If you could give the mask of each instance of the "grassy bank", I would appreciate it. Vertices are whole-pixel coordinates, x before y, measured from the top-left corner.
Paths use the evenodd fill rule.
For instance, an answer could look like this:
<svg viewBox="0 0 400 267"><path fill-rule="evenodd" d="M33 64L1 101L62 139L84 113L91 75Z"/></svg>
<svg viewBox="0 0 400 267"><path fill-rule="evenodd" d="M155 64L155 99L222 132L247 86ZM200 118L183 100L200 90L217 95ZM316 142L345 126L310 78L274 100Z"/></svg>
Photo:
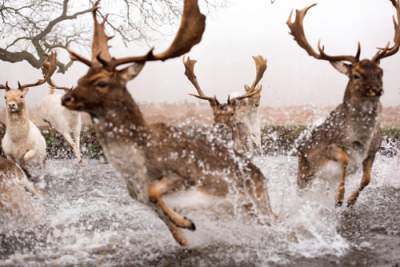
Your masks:
<svg viewBox="0 0 400 267"><path fill-rule="evenodd" d="M291 154L295 153L296 140L305 129L305 126L265 126L262 131L262 141L264 153L271 154ZM47 150L49 158L58 159L73 158L72 148L67 143L61 135L53 129L46 127L42 127L41 130L47 142ZM86 126L81 135L81 150L83 157L88 158L97 159L104 156L101 148L98 142L93 128ZM396 153L396 150L400 150L400 128L394 127L387 127L383 129L383 133L385 141L383 146L381 152L389 155ZM0 127L0 136L4 136L4 127Z"/></svg>

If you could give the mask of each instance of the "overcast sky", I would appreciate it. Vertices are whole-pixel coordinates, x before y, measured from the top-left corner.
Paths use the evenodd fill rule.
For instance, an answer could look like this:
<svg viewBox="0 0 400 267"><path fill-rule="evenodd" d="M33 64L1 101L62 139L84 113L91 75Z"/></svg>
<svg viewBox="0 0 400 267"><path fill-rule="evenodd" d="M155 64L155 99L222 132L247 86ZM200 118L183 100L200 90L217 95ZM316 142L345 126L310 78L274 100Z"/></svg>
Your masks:
<svg viewBox="0 0 400 267"><path fill-rule="evenodd" d="M389 0L326 0L322 1L296 0L278 0L272 5L269 0L230 0L229 7L218 10L208 17L206 30L202 42L188 54L198 60L196 74L203 90L210 95L215 95L224 101L229 93L243 90L243 85L254 80L255 68L251 56L259 54L265 56L268 61L268 68L262 81L263 89L262 105L267 106L305 105L307 104L325 106L338 104L342 99L347 80L345 76L337 72L326 62L313 59L297 45L288 33L286 21L292 8L301 8L314 2L320 3L310 11L305 21L306 33L311 44L315 46L320 38L329 54L355 54L357 41L361 41L363 58L370 58L376 53L376 47L381 47L393 39L392 17L394 10ZM149 63L138 78L127 85L136 100L140 102L183 101L198 101L189 96L194 90L183 74L184 70L182 60L178 58L164 63ZM383 60L385 95L381 98L384 106L400 105L400 53ZM0 62L0 82L10 81L15 87L17 79L28 82L40 77L40 71L32 68L27 63L11 64ZM74 85L78 78L86 72L86 67L77 63L64 75L57 74L55 78L59 84ZM120 55L140 54L148 49L142 45L138 47L134 45L128 49L114 42L111 54ZM46 88L31 89L29 99L31 103L38 103ZM156 48L166 48L173 36L166 36L164 40L154 44Z"/></svg>

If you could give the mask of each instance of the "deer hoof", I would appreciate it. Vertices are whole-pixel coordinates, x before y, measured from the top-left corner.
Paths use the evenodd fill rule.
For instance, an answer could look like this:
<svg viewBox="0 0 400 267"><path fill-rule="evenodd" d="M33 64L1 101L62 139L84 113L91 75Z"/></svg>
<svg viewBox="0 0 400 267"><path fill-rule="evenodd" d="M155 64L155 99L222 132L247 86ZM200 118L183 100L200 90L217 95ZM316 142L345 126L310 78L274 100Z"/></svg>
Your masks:
<svg viewBox="0 0 400 267"><path fill-rule="evenodd" d="M189 223L187 227L184 227L187 229L191 231L195 231L196 229L196 225L192 222L194 221L192 221L186 217L184 217L186 221L190 222Z"/></svg>

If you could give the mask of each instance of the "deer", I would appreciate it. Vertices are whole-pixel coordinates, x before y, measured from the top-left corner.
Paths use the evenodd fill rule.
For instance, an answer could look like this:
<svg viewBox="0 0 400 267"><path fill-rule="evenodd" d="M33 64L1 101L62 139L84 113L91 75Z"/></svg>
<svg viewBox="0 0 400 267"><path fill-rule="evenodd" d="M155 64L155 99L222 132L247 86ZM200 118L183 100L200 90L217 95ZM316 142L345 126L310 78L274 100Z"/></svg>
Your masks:
<svg viewBox="0 0 400 267"><path fill-rule="evenodd" d="M268 220L273 217L264 175L255 165L238 153L232 153L223 147L196 136L189 136L180 128L163 123L147 124L139 107L127 89L127 82L138 76L147 61L164 61L178 57L190 51L192 47L200 42L205 28L206 17L200 12L197 0L185 0L179 28L173 41L165 51L155 54L152 49L144 55L115 58L111 56L108 45L109 38L105 32L106 17L102 23L97 20L98 0L93 7L94 32L92 46L92 58L88 59L70 50L71 59L85 64L89 68L88 72L79 79L75 88L63 96L62 103L68 109L87 112L91 117L99 141L108 160L116 171L124 178L130 196L153 210L165 224L178 244L185 246L188 242L183 232L185 230L196 231L196 225L192 220L176 211L166 203L165 197L194 190L206 197L211 197L229 201L232 193L240 199L240 211L249 216L263 217Z"/></svg>
<svg viewBox="0 0 400 267"><path fill-rule="evenodd" d="M256 78L251 87L246 85L246 94L234 97L228 96L227 102L222 104L218 100L216 96L212 97L205 95L196 77L194 68L197 61L189 57L182 60L185 68L185 75L197 92L197 94L189 94L199 99L208 101L212 110L213 116L214 126L217 126L217 133L218 133L220 125L225 126L232 137L234 148L237 151L252 156L252 155L256 148L261 146L261 141L258 143L254 141L254 136L259 136L261 139L260 128L257 133L256 125L250 124L258 121L258 126L260 126L259 121L257 118L257 111L260 100L261 92L261 86L257 86L263 75L266 69L266 60L261 56L252 57L256 61L257 73ZM252 106L257 102L257 107Z"/></svg>
<svg viewBox="0 0 400 267"><path fill-rule="evenodd" d="M371 182L371 173L376 154L380 146L382 139L380 126L381 120L382 106L380 99L383 93L383 71L380 65L381 60L396 54L400 46L400 30L399 23L400 15L399 0L390 0L396 11L397 19L393 17L395 35L392 47L389 42L386 47L378 49L377 53L370 59L360 59L361 53L361 46L359 42L355 56L341 55L333 56L326 53L324 47L318 41L318 52L311 46L305 37L303 22L307 13L316 3L296 11L295 20L292 19L292 11L287 22L291 34L298 45L306 51L308 55L318 60L328 61L336 70L347 76L349 80L344 95L342 103L335 108L328 116L323 123L311 130L311 133L299 141L298 149L298 168L297 185L302 189L308 186L319 173L332 161L340 170L338 174L339 182L335 199L336 206L339 207L343 205L345 190L345 183L347 175L353 173L362 167L362 176L360 184L355 191L351 193L346 203L346 207L353 207L362 191Z"/></svg>
<svg viewBox="0 0 400 267"><path fill-rule="evenodd" d="M18 83L18 89L11 89L6 81L6 85L0 84L0 89L5 89L6 115L6 131L2 141L2 148L7 158L16 162L27 174L29 178L34 178L31 172L44 168L46 157L46 143L44 138L37 126L30 120L25 98L30 88L39 86L47 82L56 69L56 58L54 53L53 53L45 59L45 64L49 64L48 72L43 79L40 79L34 83L24 84Z"/></svg>
<svg viewBox="0 0 400 267"><path fill-rule="evenodd" d="M67 92L71 89L66 87L56 85L54 81L50 78L48 81L49 89L48 94L46 94L40 104L41 115L42 119L64 137L68 144L72 147L74 155L79 163L83 162L82 161L80 149L80 138L82 127L82 123L81 114L78 112L70 110L61 105L61 101L62 95L57 93L56 94L56 89ZM49 65L45 65L42 67L42 71L44 74L48 72Z"/></svg>
<svg viewBox="0 0 400 267"><path fill-rule="evenodd" d="M42 195L28 179L23 170L14 162L1 156L0 158L0 218L13 218L18 219L29 216L33 209L32 204L32 197L40 197Z"/></svg>
<svg viewBox="0 0 400 267"><path fill-rule="evenodd" d="M239 100L239 104L237 114L237 120L245 124L250 130L250 135L253 146L258 150L260 150L262 145L261 134L261 126L259 113L260 99L261 101L262 86L263 85L259 84L264 75L267 68L267 60L263 56L259 55L252 57L255 63L256 69L256 77L254 81L249 85L245 85L244 87L246 94L251 96L240 101Z"/></svg>

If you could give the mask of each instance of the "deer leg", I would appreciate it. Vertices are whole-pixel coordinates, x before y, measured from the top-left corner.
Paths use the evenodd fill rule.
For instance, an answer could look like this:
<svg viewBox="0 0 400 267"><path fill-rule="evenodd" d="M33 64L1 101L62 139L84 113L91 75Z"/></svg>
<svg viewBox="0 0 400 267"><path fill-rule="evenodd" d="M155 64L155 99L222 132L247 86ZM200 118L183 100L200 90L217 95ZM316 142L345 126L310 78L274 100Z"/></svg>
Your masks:
<svg viewBox="0 0 400 267"><path fill-rule="evenodd" d="M161 220L165 223L173 237L181 246L186 246L187 244L187 240L184 235L181 229L177 227L174 223L172 223L169 219L164 213L164 212L157 208L156 207L156 211Z"/></svg>
<svg viewBox="0 0 400 267"><path fill-rule="evenodd" d="M300 189L304 189L306 187L310 180L309 178L313 176L314 174L307 159L303 155L299 155L298 162L298 167L297 184Z"/></svg>
<svg viewBox="0 0 400 267"><path fill-rule="evenodd" d="M347 201L347 206L350 207L354 205L358 197L361 192L370 182L371 178L371 174L372 166L374 161L375 155L369 157L363 161L363 174L361 182L358 189L353 192L349 198L348 203Z"/></svg>
<svg viewBox="0 0 400 267"><path fill-rule="evenodd" d="M165 178L165 177L160 180L151 183L148 188L148 195L151 202L156 205L156 208L161 210L166 217L177 227L183 228L194 231L196 228L194 223L189 219L181 215L166 205L166 204L162 198L163 195L167 193L171 190L174 189L177 183L181 182L181 178L177 176L172 178Z"/></svg>
<svg viewBox="0 0 400 267"><path fill-rule="evenodd" d="M267 192L265 183L264 178L263 176L257 173L252 177L252 181L248 186L247 185L250 196L257 206L257 207L263 215L268 215L273 217L273 219L276 219L277 217L273 211L270 202L269 194Z"/></svg>
<svg viewBox="0 0 400 267"><path fill-rule="evenodd" d="M79 161L80 156L80 154L78 158L78 153L76 149L76 144L72 138L71 134L69 133L64 133L62 134L65 139L70 146L72 147L74 155L76 156Z"/></svg>
<svg viewBox="0 0 400 267"><path fill-rule="evenodd" d="M328 154L328 159L333 160L337 162L341 165L341 172L338 189L336 199L336 206L341 206L343 203L344 196L345 190L345 180L347 173L347 168L349 160L349 157L345 151L336 145L330 145L327 152Z"/></svg>
<svg viewBox="0 0 400 267"><path fill-rule="evenodd" d="M74 152L76 157L78 161L78 162L82 162L80 147L80 128L76 129L74 129L73 133L74 141L75 149L74 147Z"/></svg>

